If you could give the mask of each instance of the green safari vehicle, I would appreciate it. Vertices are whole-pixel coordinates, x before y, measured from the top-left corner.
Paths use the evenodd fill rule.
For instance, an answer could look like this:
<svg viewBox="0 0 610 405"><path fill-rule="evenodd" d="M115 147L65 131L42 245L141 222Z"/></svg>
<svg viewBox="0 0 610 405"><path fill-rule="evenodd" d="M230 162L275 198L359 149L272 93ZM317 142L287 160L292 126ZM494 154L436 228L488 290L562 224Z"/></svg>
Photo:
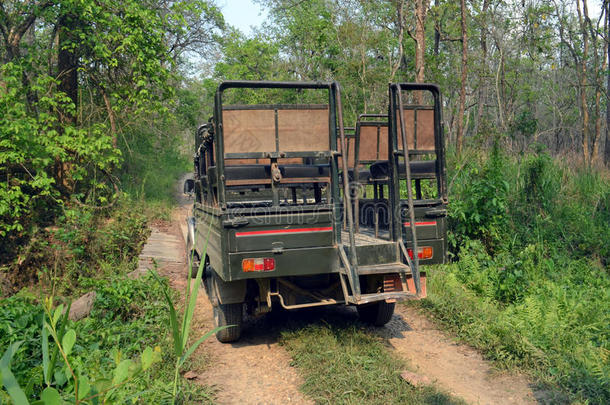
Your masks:
<svg viewBox="0 0 610 405"><path fill-rule="evenodd" d="M340 88L336 82L289 82L227 81L220 84L216 92L213 117L196 131L194 177L185 183L185 191L194 194L193 214L188 218L187 251L194 274L200 262L204 262L203 283L214 310L216 326L235 325L217 332L218 341L229 342L239 339L245 310L250 315L264 314L277 305L289 309L340 304L356 306L362 320L381 327L391 319L396 301L425 298L425 274L419 270L420 264L444 262L446 254L446 199L440 94L436 85L392 84L389 88L390 101L388 115L362 116L347 136L343 124ZM322 103L224 105L226 92L268 92L314 93ZM413 90L431 94L432 105L403 104Z"/></svg>

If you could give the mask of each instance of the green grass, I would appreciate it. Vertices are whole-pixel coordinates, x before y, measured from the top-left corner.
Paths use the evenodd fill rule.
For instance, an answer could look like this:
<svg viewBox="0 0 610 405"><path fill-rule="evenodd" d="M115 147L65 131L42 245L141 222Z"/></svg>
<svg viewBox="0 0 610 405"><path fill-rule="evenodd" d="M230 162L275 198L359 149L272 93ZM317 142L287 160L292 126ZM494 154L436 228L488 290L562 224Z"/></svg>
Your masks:
<svg viewBox="0 0 610 405"><path fill-rule="evenodd" d="M293 363L305 380L301 390L317 403L342 404L460 404L463 403L431 387L414 388L400 377L400 373L407 368L405 363L392 354L382 339L367 331L363 326L346 321L333 320L332 325L322 322L303 327L299 326L293 330L282 333L281 342L292 357Z"/></svg>

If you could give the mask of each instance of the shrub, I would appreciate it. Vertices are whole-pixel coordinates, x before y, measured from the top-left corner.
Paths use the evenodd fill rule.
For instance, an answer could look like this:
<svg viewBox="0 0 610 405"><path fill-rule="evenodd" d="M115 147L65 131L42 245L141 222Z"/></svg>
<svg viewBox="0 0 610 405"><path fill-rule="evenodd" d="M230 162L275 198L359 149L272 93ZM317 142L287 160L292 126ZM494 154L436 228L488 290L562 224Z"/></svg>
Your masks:
<svg viewBox="0 0 610 405"><path fill-rule="evenodd" d="M529 154L520 159L503 155L494 149L487 158L481 153L465 152L470 157L457 163L455 179L450 191L451 229L457 261L430 271L429 298L421 304L436 314L438 319L464 339L484 351L487 356L505 367L522 366L537 376L539 380L559 388L561 400L597 404L610 403L610 294L610 276L608 270L610 242L610 184L607 173L588 168L570 168L542 153Z"/></svg>
<svg viewBox="0 0 610 405"><path fill-rule="evenodd" d="M480 167L476 161L466 165L451 190L452 198L449 208L449 217L452 234L452 247L455 252L463 245L466 239L480 239L489 251L493 251L499 247L505 237L504 232L508 222L507 204L509 192L509 184L507 180L507 167L505 161L506 157L501 153L498 147L494 147L488 160Z"/></svg>

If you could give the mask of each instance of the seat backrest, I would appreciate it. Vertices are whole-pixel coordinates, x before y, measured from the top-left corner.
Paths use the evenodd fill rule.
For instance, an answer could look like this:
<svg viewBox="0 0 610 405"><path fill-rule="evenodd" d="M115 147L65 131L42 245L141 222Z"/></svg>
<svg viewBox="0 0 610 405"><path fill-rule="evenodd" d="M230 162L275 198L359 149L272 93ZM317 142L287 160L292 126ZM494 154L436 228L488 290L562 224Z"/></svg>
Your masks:
<svg viewBox="0 0 610 405"><path fill-rule="evenodd" d="M434 109L430 106L405 106L404 112L405 126L407 137L407 143L409 150L414 150L424 152L435 152L434 125ZM359 144L359 162L371 162L388 159L388 127L387 123L380 123L364 121L360 123L359 130L360 139ZM398 149L402 151L402 141L400 137L400 128L398 128Z"/></svg>
<svg viewBox="0 0 610 405"><path fill-rule="evenodd" d="M225 159L243 159L243 157L231 156L235 154L269 152L305 152L330 151L329 110L328 105L250 105L248 106L223 106L223 136Z"/></svg>

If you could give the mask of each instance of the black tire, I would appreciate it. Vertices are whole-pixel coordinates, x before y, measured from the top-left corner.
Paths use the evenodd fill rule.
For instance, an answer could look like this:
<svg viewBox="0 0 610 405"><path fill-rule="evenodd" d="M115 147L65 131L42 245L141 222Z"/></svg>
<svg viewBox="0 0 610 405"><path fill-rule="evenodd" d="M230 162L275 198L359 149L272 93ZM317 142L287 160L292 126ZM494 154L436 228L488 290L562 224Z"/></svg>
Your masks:
<svg viewBox="0 0 610 405"><path fill-rule="evenodd" d="M236 304L219 304L213 307L215 326L217 327L221 326L234 325L216 332L216 338L223 343L234 342L240 338L243 318L243 303L238 303Z"/></svg>
<svg viewBox="0 0 610 405"><path fill-rule="evenodd" d="M395 303L387 303L384 301L380 301L375 303L360 305L357 306L358 313L361 320L366 323L372 324L376 326L383 326L389 322L394 312L395 307Z"/></svg>

